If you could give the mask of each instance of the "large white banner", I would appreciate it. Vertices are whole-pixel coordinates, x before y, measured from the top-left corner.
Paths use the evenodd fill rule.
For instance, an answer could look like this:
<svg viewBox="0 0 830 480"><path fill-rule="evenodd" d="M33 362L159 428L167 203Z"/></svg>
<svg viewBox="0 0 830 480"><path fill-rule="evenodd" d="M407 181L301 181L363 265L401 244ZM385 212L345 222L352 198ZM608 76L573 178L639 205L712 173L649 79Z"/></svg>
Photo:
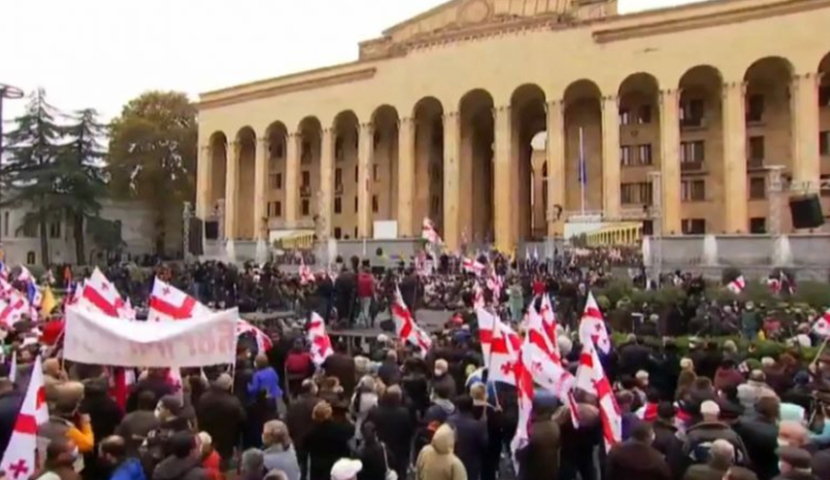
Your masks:
<svg viewBox="0 0 830 480"><path fill-rule="evenodd" d="M236 309L218 312L185 321L157 322L130 321L114 318L71 305L67 310L64 343L64 355L66 359L84 363L131 367L193 367L235 362L236 350L236 322L239 316Z"/></svg>

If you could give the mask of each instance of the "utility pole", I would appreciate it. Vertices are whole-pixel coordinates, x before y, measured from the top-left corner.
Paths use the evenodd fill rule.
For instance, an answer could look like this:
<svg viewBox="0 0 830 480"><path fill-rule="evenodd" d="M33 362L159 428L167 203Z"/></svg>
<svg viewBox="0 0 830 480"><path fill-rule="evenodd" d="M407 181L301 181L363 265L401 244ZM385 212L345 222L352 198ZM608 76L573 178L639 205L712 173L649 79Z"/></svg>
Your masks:
<svg viewBox="0 0 830 480"><path fill-rule="evenodd" d="M10 85L0 83L0 170L2 170L3 160L3 143L4 138L3 125L3 105L5 99L14 100L23 98L24 94L23 90ZM2 230L8 227L5 224L5 215L0 218L0 259L2 259ZM0 199L2 199L2 192L0 192Z"/></svg>

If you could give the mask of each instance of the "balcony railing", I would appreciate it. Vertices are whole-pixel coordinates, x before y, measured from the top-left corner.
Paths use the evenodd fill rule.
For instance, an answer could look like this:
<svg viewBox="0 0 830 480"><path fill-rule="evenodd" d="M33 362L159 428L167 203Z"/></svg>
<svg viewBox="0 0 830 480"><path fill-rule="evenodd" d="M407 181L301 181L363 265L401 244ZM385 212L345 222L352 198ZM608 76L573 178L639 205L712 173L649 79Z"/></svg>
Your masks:
<svg viewBox="0 0 830 480"><path fill-rule="evenodd" d="M335 194L338 195L342 195L344 191L344 187L342 183L340 183L335 185Z"/></svg>
<svg viewBox="0 0 830 480"><path fill-rule="evenodd" d="M311 197L311 187L308 185L302 185L300 189L300 194L302 198L307 198Z"/></svg>
<svg viewBox="0 0 830 480"><path fill-rule="evenodd" d="M760 169L764 168L764 159L760 158L748 158L747 161L747 168L752 169Z"/></svg>
<svg viewBox="0 0 830 480"><path fill-rule="evenodd" d="M704 165L704 161L696 161L692 162L681 162L681 172L688 172L699 171L703 170Z"/></svg>

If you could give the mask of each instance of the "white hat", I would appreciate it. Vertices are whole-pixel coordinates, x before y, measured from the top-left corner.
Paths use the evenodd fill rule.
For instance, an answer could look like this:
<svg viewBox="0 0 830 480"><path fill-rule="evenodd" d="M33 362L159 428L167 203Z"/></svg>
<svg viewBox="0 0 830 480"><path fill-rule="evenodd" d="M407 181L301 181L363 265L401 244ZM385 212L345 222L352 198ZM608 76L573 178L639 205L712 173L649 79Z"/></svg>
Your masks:
<svg viewBox="0 0 830 480"><path fill-rule="evenodd" d="M331 480L353 480L362 469L362 461L348 458L341 458L332 466L331 473Z"/></svg>

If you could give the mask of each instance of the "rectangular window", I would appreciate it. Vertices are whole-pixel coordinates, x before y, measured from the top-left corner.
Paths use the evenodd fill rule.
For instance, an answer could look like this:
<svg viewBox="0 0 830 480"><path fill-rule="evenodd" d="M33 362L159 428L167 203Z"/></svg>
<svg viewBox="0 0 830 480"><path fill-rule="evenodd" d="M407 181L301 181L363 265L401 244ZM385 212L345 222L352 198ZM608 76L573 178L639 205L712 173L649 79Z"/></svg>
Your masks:
<svg viewBox="0 0 830 480"><path fill-rule="evenodd" d="M276 143L271 146L271 156L274 158L283 158L285 153L285 145L282 143Z"/></svg>
<svg viewBox="0 0 830 480"><path fill-rule="evenodd" d="M49 225L49 237L55 239L57 239L61 237L61 225L60 221L56 221L58 222L51 222Z"/></svg>
<svg viewBox="0 0 830 480"><path fill-rule="evenodd" d="M620 154L621 164L624 166L629 166L632 164L631 153L631 146L620 146Z"/></svg>
<svg viewBox="0 0 830 480"><path fill-rule="evenodd" d="M703 99L691 99L681 103L680 115L681 125L692 127L702 126L703 122L705 105Z"/></svg>
<svg viewBox="0 0 830 480"><path fill-rule="evenodd" d="M749 231L753 234L766 234L766 217L754 217L750 218Z"/></svg>
<svg viewBox="0 0 830 480"><path fill-rule="evenodd" d="M340 227L335 227L334 230L334 235L335 239L341 239L342 236L342 232Z"/></svg>
<svg viewBox="0 0 830 480"><path fill-rule="evenodd" d="M652 148L651 144L643 144L638 146L638 163L641 165L652 165Z"/></svg>
<svg viewBox="0 0 830 480"><path fill-rule="evenodd" d="M4 211L3 232L4 236L9 236L9 232L10 214L7 210L5 213Z"/></svg>
<svg viewBox="0 0 830 480"><path fill-rule="evenodd" d="M335 185L341 185L342 183L342 169L340 168L336 168L335 171Z"/></svg>
<svg viewBox="0 0 830 480"><path fill-rule="evenodd" d="M705 219L682 219L682 234L706 234L706 224Z"/></svg>
<svg viewBox="0 0 830 480"><path fill-rule="evenodd" d="M356 183L359 182L359 167L356 165L354 169L354 178Z"/></svg>
<svg viewBox="0 0 830 480"><path fill-rule="evenodd" d="M274 190L278 190L282 188L282 173L277 173L275 174L270 174L269 177L270 189Z"/></svg>
<svg viewBox="0 0 830 480"><path fill-rule="evenodd" d="M359 211L358 202L358 198L356 195L354 198L354 211L357 213Z"/></svg>
<svg viewBox="0 0 830 480"><path fill-rule="evenodd" d="M748 154L749 158L751 164L763 164L764 159L765 155L765 144L763 136L753 136L749 138L749 150Z"/></svg>
<svg viewBox="0 0 830 480"><path fill-rule="evenodd" d="M638 124L650 124L652 120L652 116L651 105L641 105L638 110Z"/></svg>
<svg viewBox="0 0 830 480"><path fill-rule="evenodd" d="M378 213L379 209L379 203L378 196L373 194L372 199L372 212L374 213Z"/></svg>
<svg viewBox="0 0 830 480"><path fill-rule="evenodd" d="M750 199L756 200L760 199L764 199L766 197L765 178L763 177L750 177L749 193Z"/></svg>
<svg viewBox="0 0 830 480"><path fill-rule="evenodd" d="M334 203L334 213L339 215L342 211L341 197L336 197Z"/></svg>
<svg viewBox="0 0 830 480"><path fill-rule="evenodd" d="M303 171L302 174L302 186L305 187L309 187L310 185L310 172L308 171Z"/></svg>
<svg viewBox="0 0 830 480"><path fill-rule="evenodd" d="M764 108L764 96L760 94L749 95L747 100L746 113L746 118L747 122L761 122L763 118Z"/></svg>
<svg viewBox="0 0 830 480"><path fill-rule="evenodd" d="M335 161L342 161L343 157L343 146L342 137L337 137L335 141L334 147Z"/></svg>
<svg viewBox="0 0 830 480"><path fill-rule="evenodd" d="M311 163L312 159L312 151L311 142L308 140L303 140L301 146L301 163L306 164Z"/></svg>
<svg viewBox="0 0 830 480"><path fill-rule="evenodd" d="M819 135L819 152L821 156L830 156L830 131L822 131Z"/></svg>
<svg viewBox="0 0 830 480"><path fill-rule="evenodd" d="M705 200L705 180L701 179L696 179L694 180L685 180L681 182L681 200L685 202L696 202Z"/></svg>
<svg viewBox="0 0 830 480"><path fill-rule="evenodd" d="M630 183L623 183L620 190L621 194L621 204L630 204L635 203L635 188L636 184Z"/></svg>
<svg viewBox="0 0 830 480"><path fill-rule="evenodd" d="M377 182L379 179L379 165L375 164L373 164L373 174L372 172L373 177L373 181Z"/></svg>
<svg viewBox="0 0 830 480"><path fill-rule="evenodd" d="M650 182L640 182L639 185L639 195L640 203L647 205L651 205L653 200L652 195L653 190Z"/></svg>
<svg viewBox="0 0 830 480"><path fill-rule="evenodd" d="M283 216L282 215L281 201L277 201L275 202L274 203L274 216L279 217Z"/></svg>
<svg viewBox="0 0 830 480"><path fill-rule="evenodd" d="M310 204L308 199L303 199L301 203L301 212L303 216L308 216L310 213Z"/></svg>
<svg viewBox="0 0 830 480"><path fill-rule="evenodd" d="M619 121L620 125L627 125L631 123L631 117L630 110L627 108L621 108L619 111Z"/></svg>
<svg viewBox="0 0 830 480"><path fill-rule="evenodd" d="M703 163L705 160L705 145L703 140L698 140L694 141L681 142L680 149L680 160L681 164L686 164L690 165Z"/></svg>

